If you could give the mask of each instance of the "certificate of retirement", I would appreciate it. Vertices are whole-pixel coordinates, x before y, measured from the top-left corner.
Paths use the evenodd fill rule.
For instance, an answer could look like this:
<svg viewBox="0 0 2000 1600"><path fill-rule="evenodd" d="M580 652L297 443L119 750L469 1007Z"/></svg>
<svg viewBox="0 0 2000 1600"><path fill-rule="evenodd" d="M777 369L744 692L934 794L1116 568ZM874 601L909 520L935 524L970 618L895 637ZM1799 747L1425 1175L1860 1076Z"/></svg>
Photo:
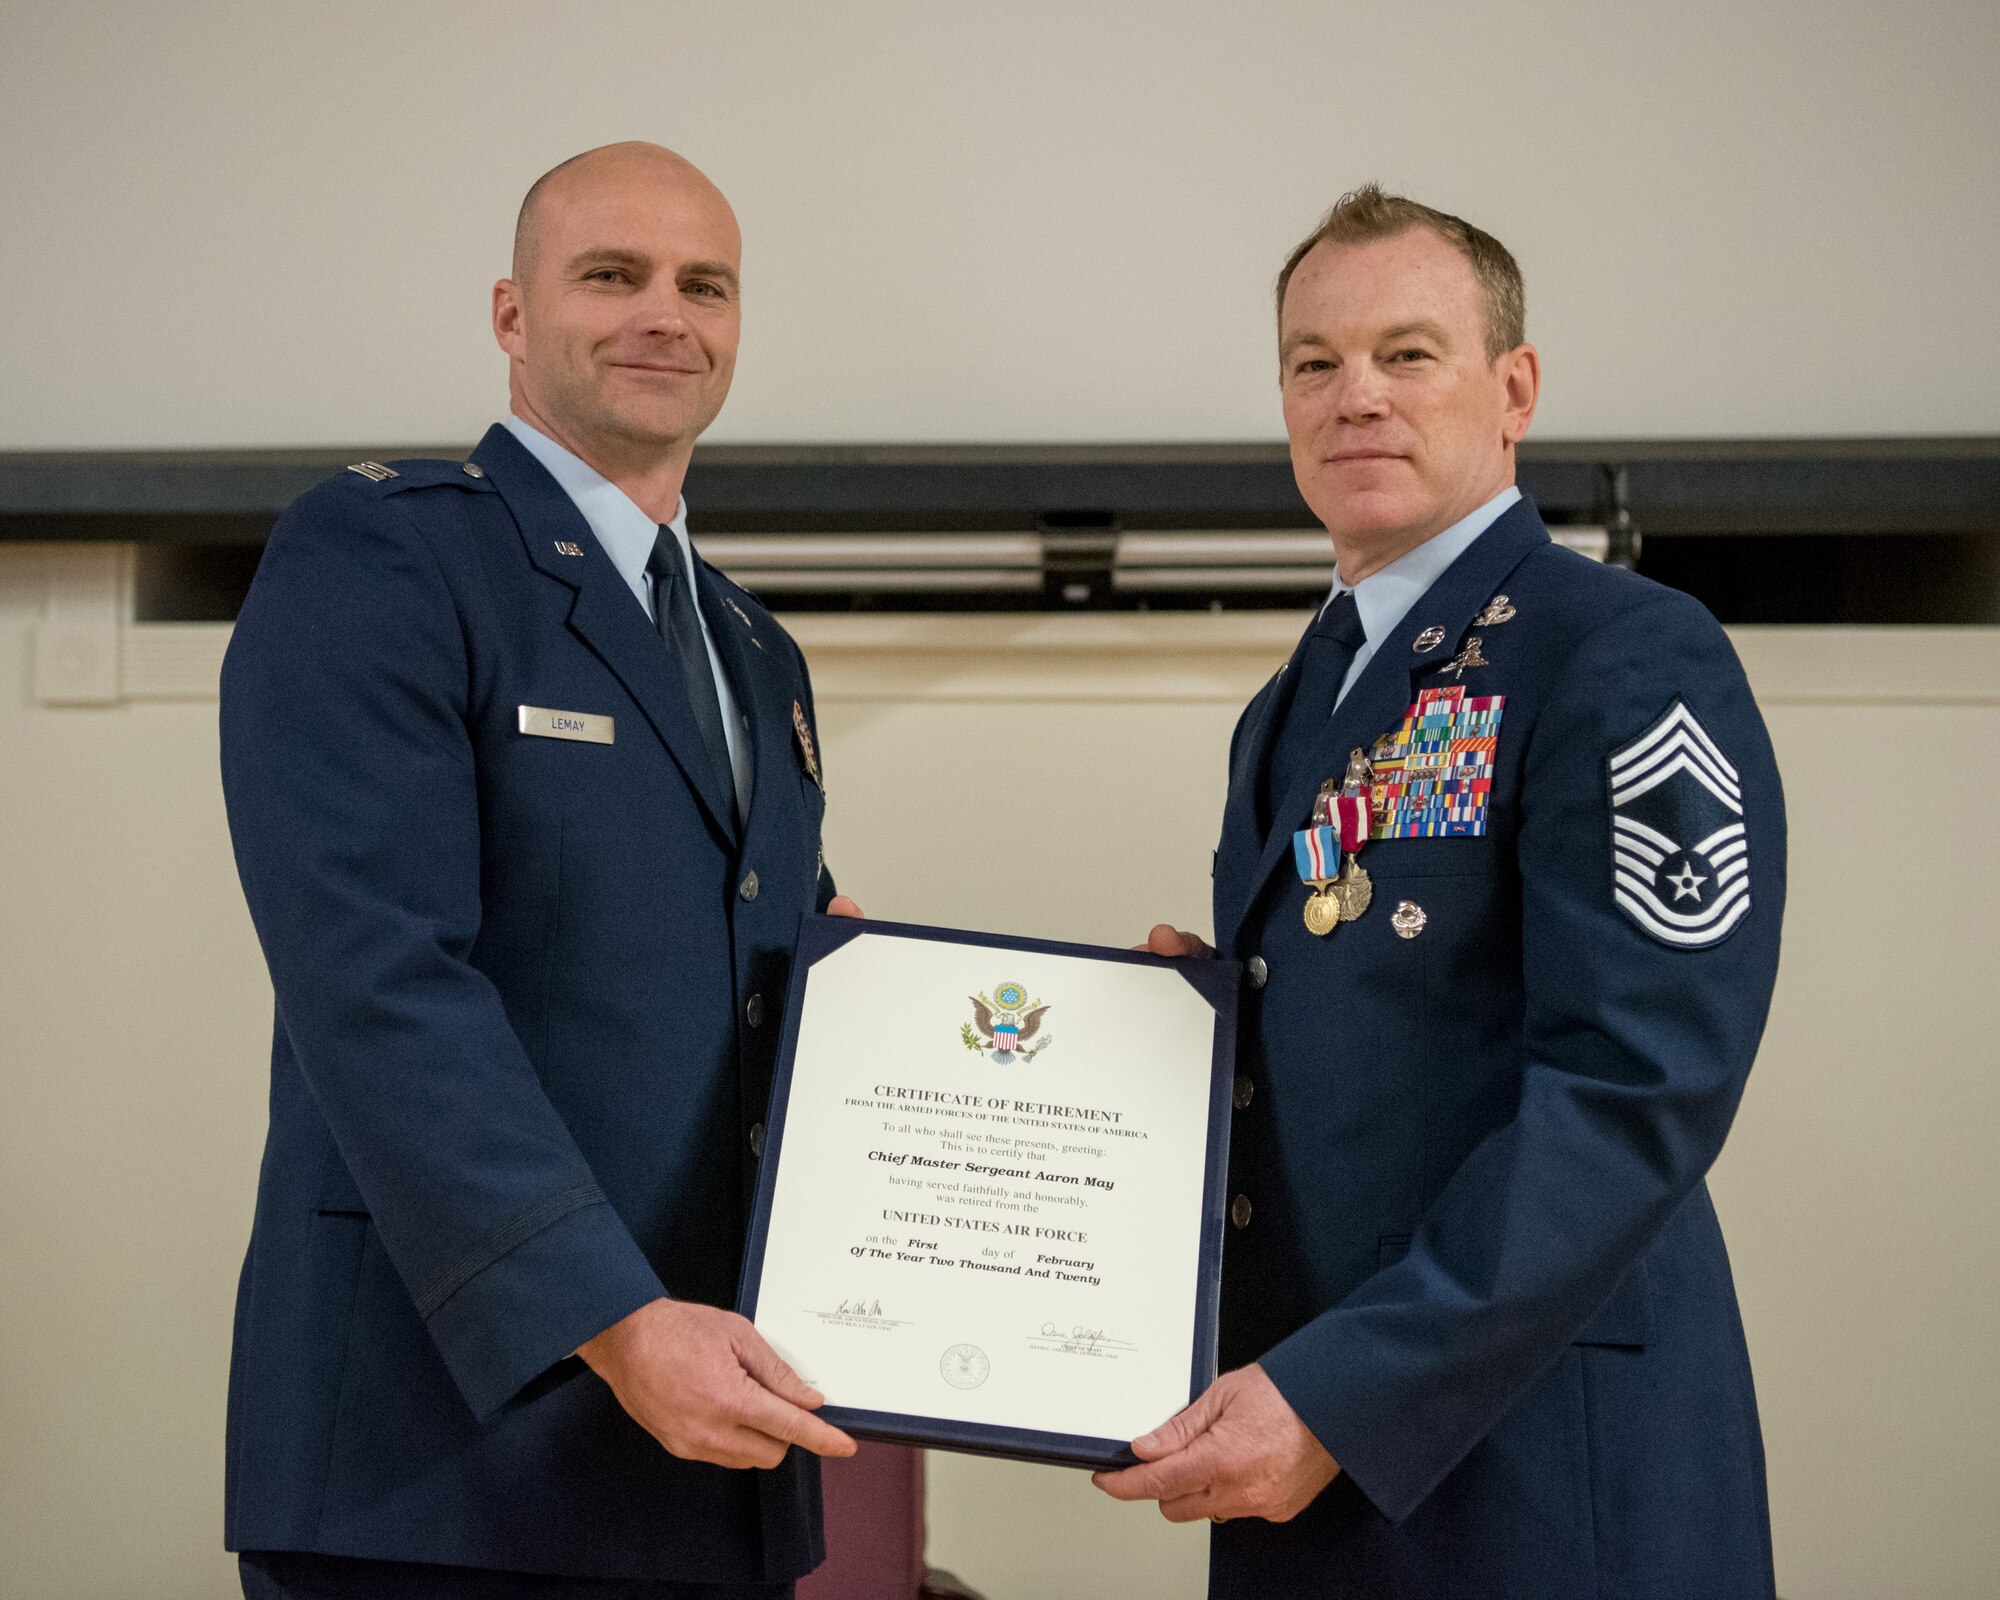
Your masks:
<svg viewBox="0 0 2000 1600"><path fill-rule="evenodd" d="M1180 1411L1212 1378L1237 969L1227 962L1173 962L1122 951L816 916L801 932L749 1243L740 1307L775 1349L827 1398L826 1418L863 1435L1087 1466L1131 1460L1126 1442Z"/></svg>

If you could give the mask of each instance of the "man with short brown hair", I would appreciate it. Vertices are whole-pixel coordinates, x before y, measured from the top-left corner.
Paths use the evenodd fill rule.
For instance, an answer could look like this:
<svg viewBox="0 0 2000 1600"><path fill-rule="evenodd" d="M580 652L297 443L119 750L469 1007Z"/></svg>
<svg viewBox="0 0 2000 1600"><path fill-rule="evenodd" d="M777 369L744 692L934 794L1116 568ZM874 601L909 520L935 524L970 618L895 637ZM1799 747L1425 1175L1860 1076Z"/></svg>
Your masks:
<svg viewBox="0 0 2000 1600"><path fill-rule="evenodd" d="M1295 247L1280 270L1275 287L1276 310L1282 324L1288 285L1299 266L1320 244L1357 245L1390 239L1415 229L1428 231L1455 247L1471 268L1482 300L1485 353L1493 363L1526 343L1524 283L1514 256L1496 238L1467 221L1408 198L1387 193L1372 182L1342 197L1313 230Z"/></svg>
<svg viewBox="0 0 2000 1600"><path fill-rule="evenodd" d="M1539 355L1522 337L1519 274L1506 250L1466 222L1370 187L1345 197L1293 254L1278 287L1281 396L1296 480L1334 545L1335 593L1236 728L1215 881L1216 946L1245 965L1222 1311L1223 1374L1199 1401L1133 1445L1142 1465L1097 1479L1114 1496L1156 1499L1171 1520L1212 1519L1211 1596L1487 1600L1771 1595L1772 1573L1763 1461L1751 1377L1722 1239L1703 1180L1728 1131L1763 1026L1777 966L1786 838L1778 773L1749 687L1723 632L1696 601L1556 546L1513 478L1540 387ZM1166 956L1208 954L1200 938L1160 926L1150 946Z"/></svg>

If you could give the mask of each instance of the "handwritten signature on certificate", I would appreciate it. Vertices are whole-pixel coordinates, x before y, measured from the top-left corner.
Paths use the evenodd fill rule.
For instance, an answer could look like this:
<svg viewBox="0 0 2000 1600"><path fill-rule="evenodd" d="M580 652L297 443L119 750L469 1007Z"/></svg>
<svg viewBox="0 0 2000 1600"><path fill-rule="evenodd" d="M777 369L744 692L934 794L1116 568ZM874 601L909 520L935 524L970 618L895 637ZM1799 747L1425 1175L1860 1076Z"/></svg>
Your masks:
<svg viewBox="0 0 2000 1600"><path fill-rule="evenodd" d="M1114 1360L1137 1351L1137 1343L1111 1337L1103 1328L1075 1323L1066 1325L1053 1321L1044 1321L1038 1331L1027 1336L1030 1346L1041 1351L1062 1355Z"/></svg>
<svg viewBox="0 0 2000 1600"><path fill-rule="evenodd" d="M879 1298L863 1296L841 1298L833 1308L809 1308L810 1313L825 1323L840 1326L885 1331L908 1325L907 1319L899 1319L886 1313Z"/></svg>

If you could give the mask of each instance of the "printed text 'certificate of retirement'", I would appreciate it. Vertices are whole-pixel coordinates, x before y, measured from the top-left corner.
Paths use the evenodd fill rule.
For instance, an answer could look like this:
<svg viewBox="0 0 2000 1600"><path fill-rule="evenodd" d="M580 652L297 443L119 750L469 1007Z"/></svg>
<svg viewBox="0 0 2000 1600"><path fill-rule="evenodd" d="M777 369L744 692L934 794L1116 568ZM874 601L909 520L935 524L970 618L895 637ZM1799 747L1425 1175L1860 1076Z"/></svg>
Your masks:
<svg viewBox="0 0 2000 1600"><path fill-rule="evenodd" d="M1126 952L842 919L808 918L800 941L745 1273L742 1307L775 1349L828 1399L827 1419L868 1435L1084 1465L1130 1460L1125 1443L1182 1409L1212 1375L1236 969L1225 962L1169 962Z"/></svg>

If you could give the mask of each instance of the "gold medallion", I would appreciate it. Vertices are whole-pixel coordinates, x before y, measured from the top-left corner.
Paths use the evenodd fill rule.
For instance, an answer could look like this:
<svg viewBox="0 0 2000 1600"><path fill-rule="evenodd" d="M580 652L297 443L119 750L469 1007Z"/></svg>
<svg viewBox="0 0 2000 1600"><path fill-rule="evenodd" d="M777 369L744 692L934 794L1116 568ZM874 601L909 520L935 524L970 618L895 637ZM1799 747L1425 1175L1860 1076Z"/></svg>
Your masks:
<svg viewBox="0 0 2000 1600"><path fill-rule="evenodd" d="M1334 880L1315 880L1315 893L1308 896L1304 909L1304 919L1308 930L1316 936L1324 937L1331 933L1342 919L1340 902L1331 886Z"/></svg>

